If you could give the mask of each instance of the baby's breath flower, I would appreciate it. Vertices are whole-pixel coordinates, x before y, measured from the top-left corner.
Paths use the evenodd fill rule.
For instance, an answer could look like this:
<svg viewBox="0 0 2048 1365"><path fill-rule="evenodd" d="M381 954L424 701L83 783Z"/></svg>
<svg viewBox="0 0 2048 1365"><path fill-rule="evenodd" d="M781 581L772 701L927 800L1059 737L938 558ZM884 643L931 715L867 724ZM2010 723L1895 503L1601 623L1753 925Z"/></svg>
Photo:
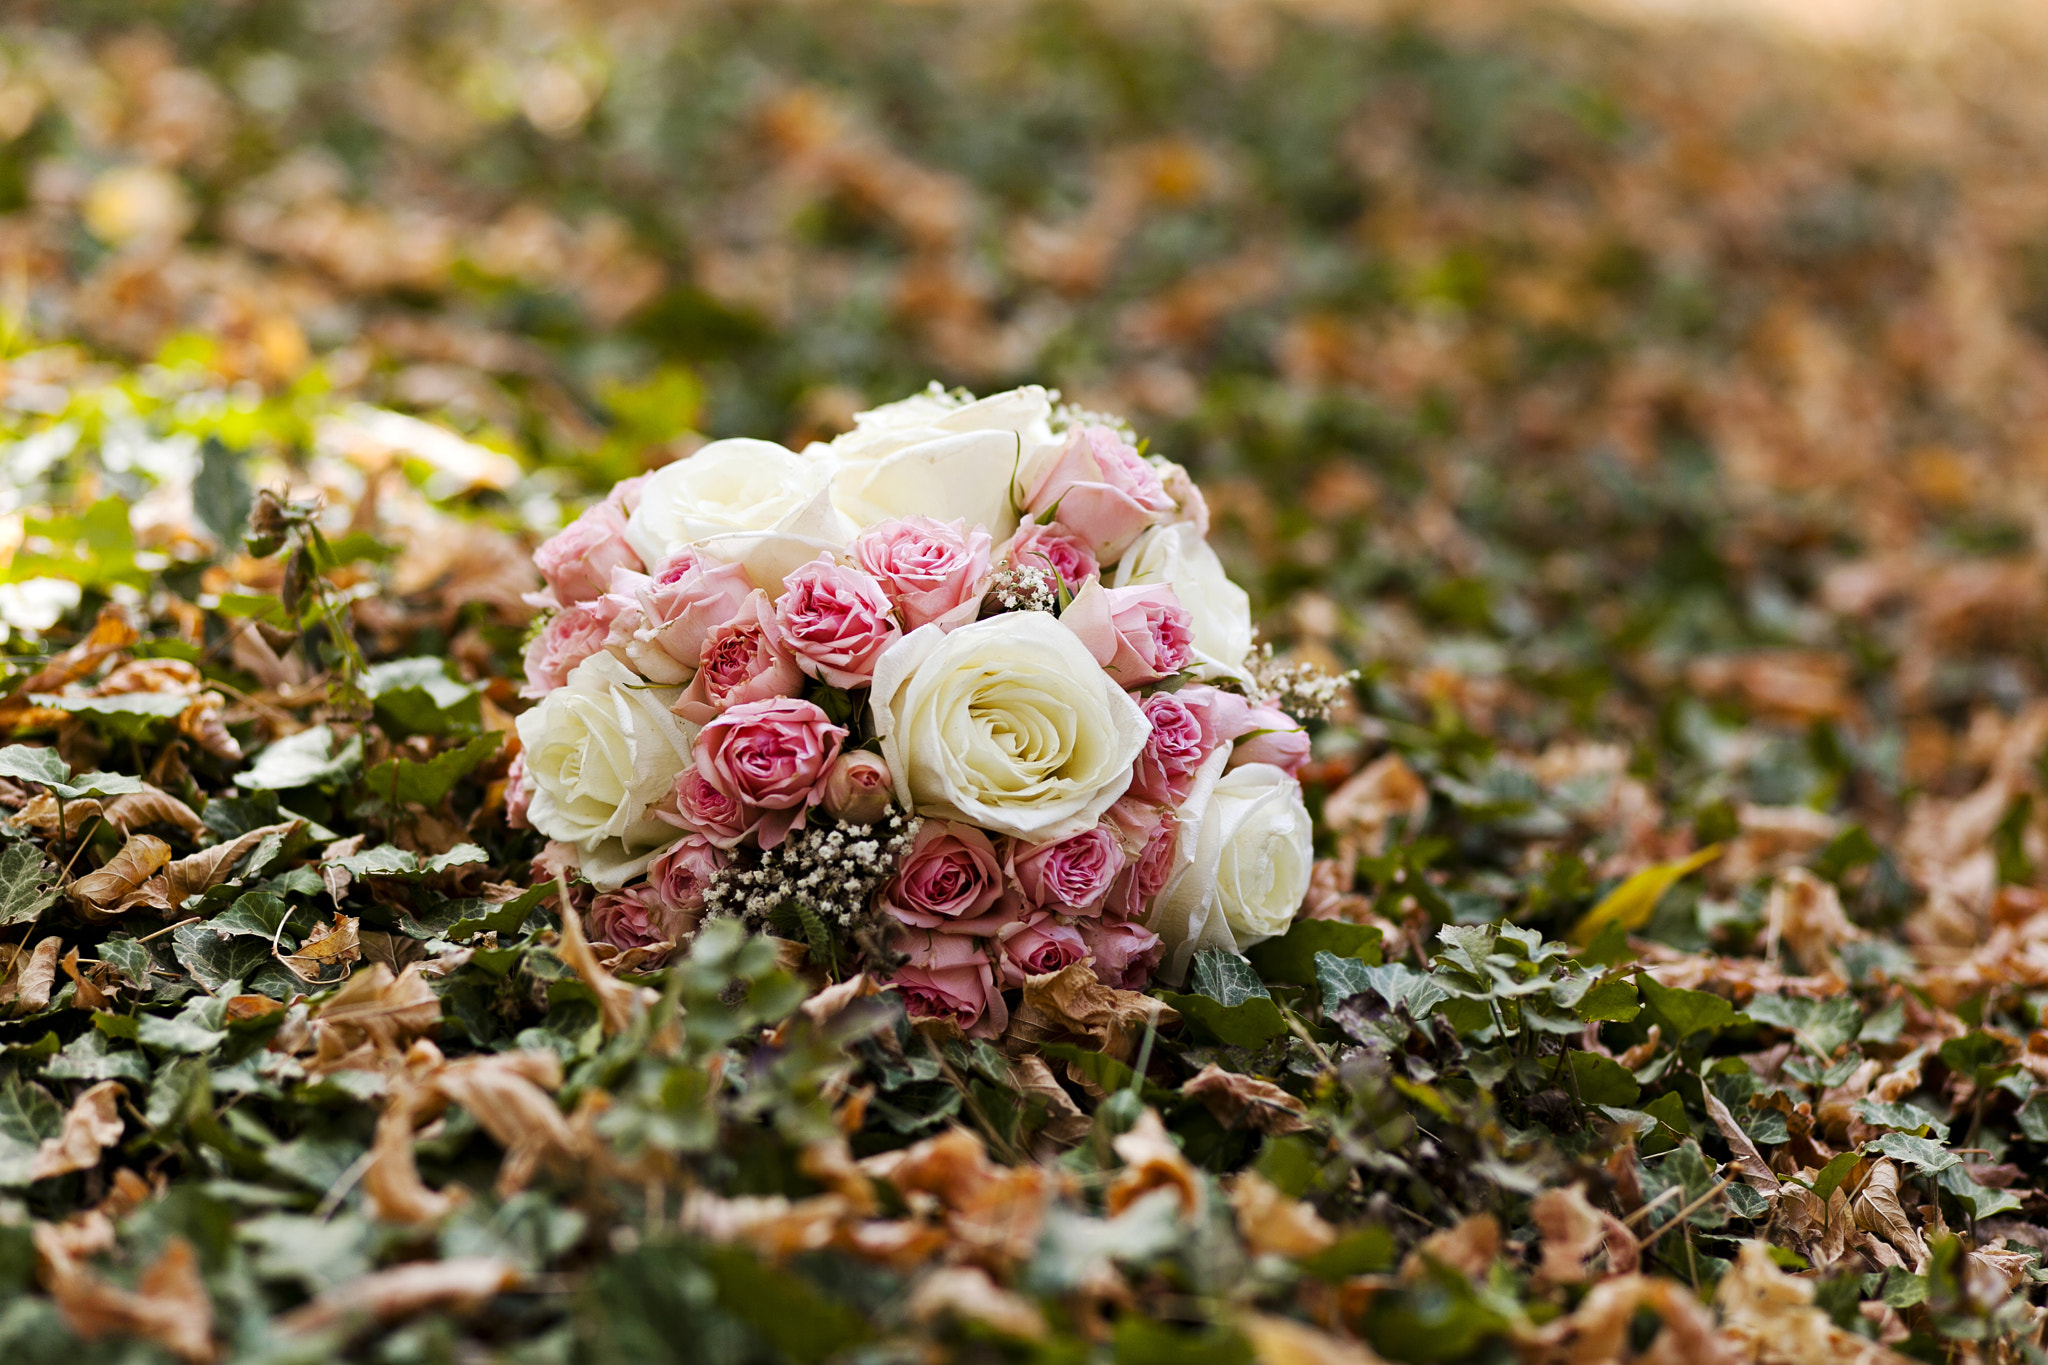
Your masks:
<svg viewBox="0 0 2048 1365"><path fill-rule="evenodd" d="M1327 720L1341 692L1359 677L1356 668L1333 676L1309 661L1289 664L1276 659L1271 643L1262 643L1246 657L1245 671L1251 680L1253 698L1278 709L1300 722Z"/></svg>
<svg viewBox="0 0 2048 1365"><path fill-rule="evenodd" d="M1005 560L990 577L982 612L983 616L1008 611L1058 611L1058 577L1046 569L1028 565L1017 565Z"/></svg>
<svg viewBox="0 0 2048 1365"><path fill-rule="evenodd" d="M779 847L760 853L755 860L731 864L706 888L705 903L707 918L733 917L755 926L763 923L781 906L793 900L807 906L828 924L851 930L870 918L874 898L914 838L922 821L892 809L872 825L815 825L789 835Z"/></svg>

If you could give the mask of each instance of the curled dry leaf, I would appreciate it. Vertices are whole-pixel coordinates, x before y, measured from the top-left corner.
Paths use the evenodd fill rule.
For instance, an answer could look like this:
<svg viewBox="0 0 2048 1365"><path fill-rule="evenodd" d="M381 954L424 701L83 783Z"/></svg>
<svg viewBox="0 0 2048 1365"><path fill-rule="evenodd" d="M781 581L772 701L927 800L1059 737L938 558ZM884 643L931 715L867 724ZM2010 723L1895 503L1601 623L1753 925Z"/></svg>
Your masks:
<svg viewBox="0 0 2048 1365"><path fill-rule="evenodd" d="M566 1164L583 1157L586 1143L572 1128L549 1092L561 1086L561 1060L553 1052L527 1051L470 1056L451 1063L432 1074L429 1082L442 1096L466 1110L505 1151L496 1187L502 1197L524 1188L542 1163Z"/></svg>
<svg viewBox="0 0 2048 1365"><path fill-rule="evenodd" d="M1401 1269L1402 1279L1411 1281L1422 1277L1426 1261L1433 1261L1474 1279L1480 1278L1499 1256L1502 1242L1500 1226L1492 1215L1483 1213L1467 1217L1454 1227L1437 1232L1424 1239L1404 1260Z"/></svg>
<svg viewBox="0 0 2048 1365"><path fill-rule="evenodd" d="M1026 978L1021 1003L1013 1015L1005 1043L1012 1049L1048 1042L1085 1042L1119 1060L1129 1061L1149 1020L1160 1028L1179 1020L1178 1014L1162 1002L1135 992L1116 989L1100 983L1087 963L1074 963L1056 973Z"/></svg>
<svg viewBox="0 0 2048 1365"><path fill-rule="evenodd" d="M98 870L73 882L68 893L88 919L100 920L118 913L130 896L172 859L172 849L163 840L147 834L131 835L111 860Z"/></svg>
<svg viewBox="0 0 2048 1365"><path fill-rule="evenodd" d="M1272 1254L1298 1258L1312 1255L1329 1247L1336 1239L1336 1232L1306 1201L1293 1199L1256 1172L1248 1169L1236 1175L1229 1187L1229 1197L1240 1233L1253 1254Z"/></svg>
<svg viewBox="0 0 2048 1365"><path fill-rule="evenodd" d="M239 861L267 836L287 834L297 826L296 820L246 831L232 840L214 845L169 863L164 870L166 896L171 910L179 909L185 900L225 881Z"/></svg>
<svg viewBox="0 0 2048 1365"><path fill-rule="evenodd" d="M465 1193L459 1186L440 1193L427 1187L418 1172L414 1148L414 1119L428 1097L410 1077L394 1082L377 1123L369 1165L363 1176L363 1190L377 1218L410 1227L435 1224L464 1200Z"/></svg>
<svg viewBox="0 0 2048 1365"><path fill-rule="evenodd" d="M718 1244L744 1243L763 1257L774 1260L805 1252L820 1250L832 1244L851 1210L847 1200L835 1193L794 1200L779 1195L725 1197L702 1189L689 1192L684 1201L678 1222L685 1231Z"/></svg>
<svg viewBox="0 0 2048 1365"><path fill-rule="evenodd" d="M1583 1184L1546 1190L1532 1201L1530 1213L1542 1240L1542 1258L1537 1277L1552 1284L1578 1284L1587 1278L1586 1260L1599 1250L1605 1238L1605 1224L1600 1212L1585 1199Z"/></svg>
<svg viewBox="0 0 2048 1365"><path fill-rule="evenodd" d="M867 1175L887 1182L908 1199L925 1194L937 1199L947 1212L947 1229L955 1240L985 1256L1014 1261L1028 1257L1036 1246L1046 1203L1057 1187L1054 1175L1042 1166L1001 1167L989 1161L979 1137L964 1129L956 1128L903 1149L867 1158L858 1164ZM894 1233L884 1235L890 1243L909 1244L918 1240Z"/></svg>
<svg viewBox="0 0 2048 1365"><path fill-rule="evenodd" d="M1240 1330L1250 1344L1255 1358L1263 1365L1382 1365L1382 1358L1363 1343L1343 1338L1296 1320L1265 1314L1248 1314L1239 1321Z"/></svg>
<svg viewBox="0 0 2048 1365"><path fill-rule="evenodd" d="M67 840L77 837L104 814L102 802L95 798L77 798L60 804L55 797L47 792L39 792L24 804L9 820L16 828L43 839L61 838Z"/></svg>
<svg viewBox="0 0 2048 1365"><path fill-rule="evenodd" d="M1047 1118L1037 1135L1060 1149L1081 1142L1092 1129L1092 1121L1055 1077L1049 1065L1042 1057L1029 1054L1011 1060L1012 1073L1020 1096L1040 1101L1046 1108Z"/></svg>
<svg viewBox="0 0 2048 1365"><path fill-rule="evenodd" d="M71 1331L89 1341L115 1337L138 1337L196 1365L214 1360L212 1307L191 1244L179 1236L170 1239L157 1259L143 1273L133 1291L96 1277L83 1263L80 1247L49 1224L36 1224L32 1231L41 1266L42 1282Z"/></svg>
<svg viewBox="0 0 2048 1365"><path fill-rule="evenodd" d="M1901 1179L1897 1165L1889 1159L1881 1159L1872 1164L1868 1179L1850 1201L1851 1213L1856 1226L1883 1238L1902 1254L1908 1267L1918 1274L1923 1270L1930 1254L1925 1240L1902 1206L1899 1197Z"/></svg>
<svg viewBox="0 0 2048 1365"><path fill-rule="evenodd" d="M183 659L128 659L115 667L90 691L93 696L108 696L146 694L182 695L199 691L204 679L196 666Z"/></svg>
<svg viewBox="0 0 2048 1365"><path fill-rule="evenodd" d="M1793 868L1781 874L1773 885L1766 904L1767 935L1772 941L1783 943L1801 969L1813 975L1835 971L1835 954L1842 944L1863 939L1864 933L1849 921L1835 887L1803 868Z"/></svg>
<svg viewBox="0 0 2048 1365"><path fill-rule="evenodd" d="M355 974L319 1007L311 1026L316 1055L308 1065L308 1071L317 1076L339 1069L377 1070L396 1059L413 1040L437 1030L441 1019L440 1003L415 964L396 976L379 962Z"/></svg>
<svg viewBox="0 0 2048 1365"><path fill-rule="evenodd" d="M219 693L208 691L195 697L177 717L177 731L214 757L230 762L239 761L244 755L239 743L228 729L224 720L225 700Z"/></svg>
<svg viewBox="0 0 2048 1365"><path fill-rule="evenodd" d="M96 1083L77 1098L65 1115L59 1135L41 1141L32 1163L30 1177L34 1181L97 1167L103 1151L119 1142L125 1127L117 1106L123 1092L122 1083L114 1079Z"/></svg>
<svg viewBox="0 0 2048 1365"><path fill-rule="evenodd" d="M1105 1206L1112 1215L1118 1214L1142 1196L1159 1188L1174 1189L1184 1214L1193 1217L1203 1205L1203 1179L1179 1149L1155 1110L1147 1108L1131 1130L1113 1139L1112 1148L1125 1165L1105 1190Z"/></svg>
<svg viewBox="0 0 2048 1365"><path fill-rule="evenodd" d="M927 1324L947 1318L979 1325L1009 1338L1032 1341L1045 1338L1048 1326L1038 1306L1027 1298L997 1286L984 1270L974 1267L949 1267L936 1270L921 1279L910 1295L907 1307L911 1320Z"/></svg>
<svg viewBox="0 0 2048 1365"><path fill-rule="evenodd" d="M80 956L78 948L72 947L60 961L60 968L76 985L75 1003L78 1008L95 1011L102 1009L111 1001L111 994L101 987L91 974L81 971L79 966Z"/></svg>
<svg viewBox="0 0 2048 1365"><path fill-rule="evenodd" d="M1226 1127L1242 1126L1265 1133L1282 1134L1304 1131L1308 1126L1301 1116L1303 1106L1299 1099L1273 1083L1236 1072L1227 1071L1212 1063L1182 1085L1181 1094L1198 1100Z"/></svg>
<svg viewBox="0 0 2048 1365"><path fill-rule="evenodd" d="M1325 819L1339 840L1339 860L1354 865L1360 856L1377 856L1385 851L1390 826L1399 817L1412 831L1427 813L1429 805L1428 787L1397 753L1387 753L1357 773L1328 797L1324 809Z"/></svg>
<svg viewBox="0 0 2048 1365"><path fill-rule="evenodd" d="M1739 1125L1725 1104L1710 1089L1704 1092L1707 1113L1728 1143L1733 1155L1733 1164L1743 1181L1759 1192L1775 1199L1779 1191L1780 1182L1748 1135Z"/></svg>
<svg viewBox="0 0 2048 1365"><path fill-rule="evenodd" d="M1736 1354L1718 1337L1711 1317L1689 1289L1671 1280L1624 1273L1595 1284L1575 1311L1543 1328L1534 1341L1552 1349L1544 1358L1565 1365L1618 1365L1631 1360L1656 1360L1681 1365L1736 1365ZM1660 1333L1648 1355L1638 1356L1629 1349L1638 1314L1647 1309L1660 1320Z"/></svg>
<svg viewBox="0 0 2048 1365"><path fill-rule="evenodd" d="M32 951L26 952L10 946L5 975L0 975L0 1005L10 1006L13 1017L23 1017L40 1012L49 1005L57 973L61 940L53 935L39 941Z"/></svg>
<svg viewBox="0 0 2048 1365"><path fill-rule="evenodd" d="M369 1274L323 1292L310 1303L278 1320L279 1329L292 1336L385 1323L431 1309L460 1313L474 1310L496 1295L517 1287L523 1278L514 1264L494 1257L459 1257L442 1260L414 1262Z"/></svg>
<svg viewBox="0 0 2048 1365"><path fill-rule="evenodd" d="M106 803L103 813L108 822L126 836L151 825L174 827L188 837L196 837L205 831L205 826L196 813L185 802L154 786L145 784L143 791L119 795Z"/></svg>
<svg viewBox="0 0 2048 1365"><path fill-rule="evenodd" d="M620 980L598 961L584 933L580 918L573 907L563 906L560 953L563 959L596 996L604 1032L608 1035L619 1033L628 1027L643 998L640 989Z"/></svg>
<svg viewBox="0 0 2048 1365"><path fill-rule="evenodd" d="M316 929L301 945L297 953L288 955L279 954L278 958L299 980L316 985L334 984L343 978L327 975L336 967L342 968L345 976L347 967L361 958L358 930L360 920L336 912L331 923Z"/></svg>

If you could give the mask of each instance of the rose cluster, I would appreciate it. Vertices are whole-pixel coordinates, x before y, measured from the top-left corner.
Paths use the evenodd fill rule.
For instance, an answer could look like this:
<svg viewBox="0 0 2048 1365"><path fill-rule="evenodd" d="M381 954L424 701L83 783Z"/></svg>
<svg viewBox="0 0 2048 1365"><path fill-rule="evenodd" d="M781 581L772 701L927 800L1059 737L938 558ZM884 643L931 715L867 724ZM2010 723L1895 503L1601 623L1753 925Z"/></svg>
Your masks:
<svg viewBox="0 0 2048 1365"><path fill-rule="evenodd" d="M795 899L851 930L845 900L818 887L860 887L858 915L885 929L886 971L914 1014L947 1016L981 1037L1005 1027L1004 989L1084 959L1109 984L1140 989L1156 974L1178 982L1198 948L1240 948L1285 931L1309 887L1310 825L1296 778L1309 744L1297 721L1267 702L1244 664L1254 645L1247 600L1206 544L1206 505L1183 468L1135 449L1116 425L1061 410L1036 386L977 400L928 392L860 415L852 432L797 452L760 440L723 440L617 489L536 551L548 614L526 653L527 694L508 805L599 890L589 915L593 937L656 954L689 935L722 879L743 879L753 914Z"/></svg>

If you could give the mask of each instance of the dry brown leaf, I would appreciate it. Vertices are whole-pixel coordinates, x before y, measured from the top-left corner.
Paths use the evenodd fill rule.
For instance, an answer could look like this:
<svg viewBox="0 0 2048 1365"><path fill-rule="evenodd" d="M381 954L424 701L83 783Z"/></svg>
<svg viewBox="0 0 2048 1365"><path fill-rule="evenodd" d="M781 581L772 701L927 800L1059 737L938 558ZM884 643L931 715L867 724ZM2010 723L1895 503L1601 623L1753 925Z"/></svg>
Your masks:
<svg viewBox="0 0 2048 1365"><path fill-rule="evenodd" d="M1536 1275L1551 1284L1578 1284L1587 1278L1585 1261L1601 1247L1605 1238L1605 1224L1600 1212L1585 1199L1583 1183L1544 1191L1531 1203L1531 1215L1542 1241L1542 1259Z"/></svg>
<svg viewBox="0 0 2048 1365"><path fill-rule="evenodd" d="M1324 809L1326 821L1339 840L1340 860L1354 864L1360 856L1377 856L1384 852L1390 827L1396 818L1404 818L1411 833L1427 813L1430 799L1427 787L1398 754L1388 753L1358 772L1328 797Z"/></svg>
<svg viewBox="0 0 2048 1365"><path fill-rule="evenodd" d="M1161 1188L1174 1190L1184 1214L1193 1217L1203 1205L1203 1179L1179 1149L1155 1110L1147 1108L1132 1129L1112 1140L1112 1148L1125 1165L1105 1189L1105 1207L1113 1217L1144 1195Z"/></svg>
<svg viewBox="0 0 2048 1365"><path fill-rule="evenodd" d="M1766 905L1767 942L1784 944L1803 971L1815 975L1836 971L1835 956L1841 945L1864 938L1864 933L1849 921L1835 887L1804 868L1792 868L1781 874L1772 886Z"/></svg>
<svg viewBox="0 0 2048 1365"><path fill-rule="evenodd" d="M1057 1186L1054 1174L1039 1166L1000 1167L989 1161L979 1138L965 1129L955 1128L907 1148L865 1159L858 1164L864 1173L887 1182L908 1199L929 1194L947 1209L947 1226L954 1241L985 1256L1014 1261L1028 1257L1036 1246L1046 1203ZM877 1232L901 1243L915 1240Z"/></svg>
<svg viewBox="0 0 2048 1365"><path fill-rule="evenodd" d="M1788 649L1705 656L1693 659L1686 668L1686 679L1691 687L1710 696L1733 696L1763 716L1803 722L1838 718L1849 714L1855 705L1850 689L1851 663L1845 656L1821 651Z"/></svg>
<svg viewBox="0 0 2048 1365"><path fill-rule="evenodd" d="M282 1011L286 1008L284 1003L263 995L244 994L228 997L225 1006L225 1016L231 1023L261 1018Z"/></svg>
<svg viewBox="0 0 2048 1365"><path fill-rule="evenodd" d="M723 1196L697 1188L686 1195L678 1221L684 1231L720 1244L743 1243L767 1259L780 1259L803 1252L816 1251L831 1245L852 1211L846 1198L837 1194L826 1194L793 1201L783 1196Z"/></svg>
<svg viewBox="0 0 2048 1365"><path fill-rule="evenodd" d="M358 972L322 1004L311 1026L316 1055L307 1068L315 1076L346 1068L375 1070L397 1057L410 1042L437 1029L441 1018L440 1002L414 965L396 976L380 962Z"/></svg>
<svg viewBox="0 0 2048 1365"><path fill-rule="evenodd" d="M1739 1125L1722 1100L1708 1090L1705 1094L1705 1109L1730 1146L1735 1167L1744 1182L1769 1197L1775 1198L1779 1192L1780 1182L1747 1134Z"/></svg>
<svg viewBox="0 0 2048 1365"><path fill-rule="evenodd" d="M33 950L25 953L15 948L9 962L6 975L0 978L0 1005L12 1005L12 1015L19 1017L35 1014L48 1006L56 981L61 940L55 936L47 936L38 942Z"/></svg>
<svg viewBox="0 0 2048 1365"><path fill-rule="evenodd" d="M1633 1360L1667 1362L1671 1365L1736 1365L1735 1355L1716 1333L1712 1319L1689 1288L1668 1279L1653 1279L1630 1273L1596 1283L1573 1313L1544 1327L1534 1340L1553 1349L1542 1358L1563 1365L1620 1365ZM1652 1310L1662 1322L1662 1332L1647 1355L1637 1356L1630 1349L1631 1332L1640 1310Z"/></svg>
<svg viewBox="0 0 2048 1365"><path fill-rule="evenodd" d="M145 784L143 791L119 795L104 805L103 817L125 836L150 825L162 825L176 828L189 837L195 837L204 832L205 826L196 813L185 802L154 786Z"/></svg>
<svg viewBox="0 0 2048 1365"><path fill-rule="evenodd" d="M1334 1229L1305 1201L1292 1198L1251 1169L1238 1173L1228 1189L1238 1228L1249 1250L1256 1255L1271 1254L1298 1258L1309 1256L1328 1248L1337 1239Z"/></svg>
<svg viewBox="0 0 2048 1365"><path fill-rule="evenodd" d="M1070 1147L1084 1139L1092 1128L1092 1121L1055 1077L1049 1065L1042 1057L1028 1054L1011 1060L1012 1072L1020 1096L1038 1099L1046 1107L1047 1119L1036 1136L1059 1148Z"/></svg>
<svg viewBox="0 0 2048 1365"><path fill-rule="evenodd" d="M144 1271L133 1291L98 1278L82 1263L78 1245L50 1224L35 1224L32 1231L41 1264L42 1281L70 1329L86 1341L125 1336L142 1338L196 1365L214 1360L211 1305L191 1243L177 1236L168 1241L158 1259Z"/></svg>
<svg viewBox="0 0 2048 1365"><path fill-rule="evenodd" d="M414 1117L425 1098L417 1085L409 1079L394 1083L377 1122L369 1166L363 1176L363 1189L376 1218L410 1227L435 1224L464 1200L465 1193L459 1186L440 1193L428 1188L419 1175L414 1154Z"/></svg>
<svg viewBox="0 0 2048 1365"><path fill-rule="evenodd" d="M935 1270L919 1281L906 1304L911 1320L925 1324L949 1318L982 1326L1002 1335L1021 1340L1040 1340L1047 1334L1047 1324L1038 1306L1027 1298L997 1286L982 1269L974 1267L952 1267Z"/></svg>
<svg viewBox="0 0 2048 1365"><path fill-rule="evenodd" d="M618 1033L630 1026L635 1010L641 1007L642 994L640 989L619 980L597 960L584 933L579 914L571 907L563 906L560 955L596 996L604 1032L609 1036Z"/></svg>
<svg viewBox="0 0 2048 1365"><path fill-rule="evenodd" d="M1901 1252L1909 1269L1917 1274L1923 1271L1929 1255L1929 1249L1921 1234L1903 1209L1899 1197L1901 1178L1896 1164L1887 1158L1872 1163L1868 1179L1850 1201L1851 1212L1856 1226L1884 1238Z"/></svg>
<svg viewBox="0 0 2048 1365"><path fill-rule="evenodd" d="M363 1276L325 1291L307 1305L277 1320L277 1326L286 1334L299 1335L385 1323L429 1309L460 1313L472 1311L498 1294L516 1288L522 1278L516 1265L492 1257L460 1257L409 1263Z"/></svg>
<svg viewBox="0 0 2048 1365"><path fill-rule="evenodd" d="M225 700L219 693L209 691L198 695L179 715L176 722L179 733L190 739L206 752L226 761L237 761L244 756L237 739L228 730L224 720Z"/></svg>
<svg viewBox="0 0 2048 1365"><path fill-rule="evenodd" d="M358 930L360 920L336 912L331 923L316 929L302 944L296 954L278 955L278 960L303 982L318 985L333 985L346 976L330 977L326 973L333 967L346 968L361 958Z"/></svg>
<svg viewBox="0 0 2048 1365"><path fill-rule="evenodd" d="M1401 1269L1402 1278L1411 1282L1425 1274L1425 1261L1434 1261L1473 1279L1481 1278L1501 1253L1501 1232L1498 1222L1489 1214L1477 1214L1468 1217L1452 1228L1436 1232L1426 1238L1404 1259Z"/></svg>
<svg viewBox="0 0 2048 1365"><path fill-rule="evenodd" d="M96 1011L104 1008L111 998L88 974L81 972L79 965L80 953L75 946L60 959L60 968L76 985L75 1004L77 1008Z"/></svg>
<svg viewBox="0 0 2048 1365"><path fill-rule="evenodd" d="M146 694L185 694L196 692L203 684L202 674L196 666L187 661L163 658L159 659L130 659L113 668L90 692L95 696L108 696Z"/></svg>
<svg viewBox="0 0 2048 1365"><path fill-rule="evenodd" d="M1744 1358L1760 1365L1811 1365L1819 1360L1844 1365L1904 1365L1906 1358L1880 1345L1837 1327L1827 1313L1813 1304L1814 1283L1785 1273L1774 1264L1765 1242L1744 1242L1733 1268L1723 1276L1715 1292L1725 1335L1744 1348Z"/></svg>
<svg viewBox="0 0 2048 1365"><path fill-rule="evenodd" d="M177 909L188 898L224 881L241 858L269 835L290 832L298 822L292 821L250 830L230 841L216 844L168 864L165 869L166 893L170 908Z"/></svg>
<svg viewBox="0 0 2048 1365"><path fill-rule="evenodd" d="M503 1198L523 1189L543 1162L565 1164L583 1157L586 1144L573 1129L549 1092L561 1086L561 1062L554 1052L527 1051L469 1056L446 1065L431 1076L430 1083L442 1096L466 1110L505 1151L496 1187Z"/></svg>
<svg viewBox="0 0 2048 1365"><path fill-rule="evenodd" d="M1135 992L1115 989L1100 982L1086 963L1074 963L1057 973L1026 978L1021 1003L1013 1015L1005 1040L1012 1050L1047 1042L1087 1041L1117 1060L1129 1061L1149 1019L1160 1027L1177 1022L1180 1016L1162 1002Z"/></svg>
<svg viewBox="0 0 2048 1365"><path fill-rule="evenodd" d="M55 797L47 792L38 792L10 818L10 824L42 839L63 838L67 840L77 837L95 820L103 816L102 802L94 798L77 798L60 804Z"/></svg>
<svg viewBox="0 0 2048 1365"><path fill-rule="evenodd" d="M69 895L89 919L103 919L115 913L115 908L172 859L172 850L166 842L151 835L130 835L123 846L104 867L75 881L69 888Z"/></svg>
<svg viewBox="0 0 2048 1365"><path fill-rule="evenodd" d="M32 1161L30 1178L34 1181L97 1167L103 1150L120 1142L125 1126L117 1108L124 1091L120 1081L108 1080L97 1083L81 1094L66 1113L58 1136L43 1139Z"/></svg>
<svg viewBox="0 0 2048 1365"><path fill-rule="evenodd" d="M128 610L115 602L102 607L92 629L82 641L56 656L36 672L19 681L0 705L0 721L5 721L5 712L24 704L28 695L56 693L89 673L110 655L135 643L141 637Z"/></svg>
<svg viewBox="0 0 2048 1365"><path fill-rule="evenodd" d="M1227 1071L1212 1063L1182 1085L1181 1094L1199 1100L1224 1127L1244 1126L1256 1131L1282 1135L1306 1130L1308 1126L1302 1118L1302 1101L1275 1084L1236 1072Z"/></svg>
<svg viewBox="0 0 2048 1365"><path fill-rule="evenodd" d="M1239 1328L1249 1342L1259 1365L1382 1365L1383 1359L1363 1343L1340 1337L1296 1320L1263 1314L1247 1314L1238 1321Z"/></svg>

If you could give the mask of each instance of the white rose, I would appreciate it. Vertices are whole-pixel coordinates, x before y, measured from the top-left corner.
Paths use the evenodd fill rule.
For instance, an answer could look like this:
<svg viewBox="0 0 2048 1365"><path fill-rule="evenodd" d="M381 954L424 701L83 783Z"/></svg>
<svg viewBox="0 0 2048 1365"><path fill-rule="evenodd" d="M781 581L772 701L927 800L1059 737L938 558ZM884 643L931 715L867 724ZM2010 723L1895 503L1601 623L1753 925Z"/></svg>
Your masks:
<svg viewBox="0 0 2048 1365"><path fill-rule="evenodd" d="M1166 944L1160 975L1168 981L1181 981L1196 951L1213 947L1236 952L1286 932L1307 893L1313 860L1312 828L1298 782L1279 767L1254 763L1222 773L1223 754L1214 755L1199 774L1182 813L1181 839L1174 870L1157 900L1150 927Z"/></svg>
<svg viewBox="0 0 2048 1365"><path fill-rule="evenodd" d="M1239 676L1254 639L1248 594L1229 579L1222 564L1193 522L1182 522L1153 528L1138 539L1117 565L1111 587L1151 584L1169 584L1190 616L1197 675L1204 678Z"/></svg>
<svg viewBox="0 0 2048 1365"><path fill-rule="evenodd" d="M833 463L833 498L837 507L862 530L879 522L918 514L942 521L960 519L986 528L997 543L1007 539L1017 525L1016 493L1028 487L1045 461L1056 455L1060 445L1050 429L1051 402L1046 390L1033 385L959 405L935 385L926 393L856 415L855 429L805 453Z"/></svg>
<svg viewBox="0 0 2048 1365"><path fill-rule="evenodd" d="M680 689L649 686L614 656L602 652L577 665L564 682L516 720L528 777L534 788L528 811L529 822L549 838L577 844L584 852L585 876L614 886L635 874L653 852L676 838L675 828L650 815L650 808L664 797L691 759L690 731L668 709Z"/></svg>
<svg viewBox="0 0 2048 1365"><path fill-rule="evenodd" d="M752 581L775 597L781 593L783 576L825 551L839 552L849 539L849 527L831 504L831 464L798 454L770 441L730 438L708 444L690 456L655 471L641 488L638 505L627 522L626 540L652 572L675 550L691 544L722 560L744 564Z"/></svg>
<svg viewBox="0 0 2048 1365"><path fill-rule="evenodd" d="M1150 727L1136 703L1096 663L1074 635L1048 613L1018 611L944 632L934 624L914 631L889 648L877 663L872 696L876 730L901 803L919 814L954 820L1040 844L1089 829L1128 786Z"/></svg>

